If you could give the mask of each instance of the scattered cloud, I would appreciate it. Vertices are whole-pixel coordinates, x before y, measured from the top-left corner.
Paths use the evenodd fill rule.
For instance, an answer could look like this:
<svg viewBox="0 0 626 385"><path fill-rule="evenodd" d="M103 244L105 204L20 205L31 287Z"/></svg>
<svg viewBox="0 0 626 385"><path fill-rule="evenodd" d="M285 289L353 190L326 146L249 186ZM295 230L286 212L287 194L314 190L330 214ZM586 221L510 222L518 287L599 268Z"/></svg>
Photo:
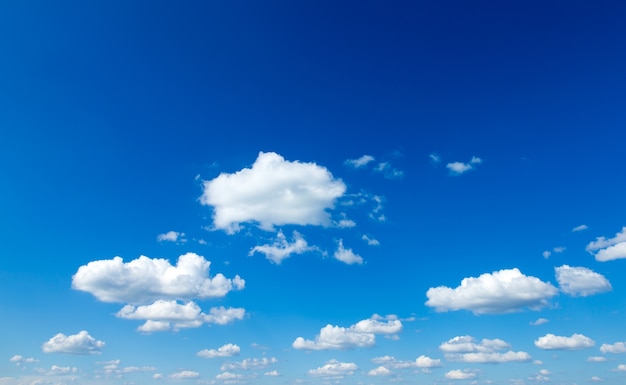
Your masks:
<svg viewBox="0 0 626 385"><path fill-rule="evenodd" d="M347 328L343 327L335 326L329 324L322 328L314 340L306 340L302 337L296 338L292 345L294 349L315 350L324 350L337 349L339 350L357 348L372 347L375 343L375 334L382 334L390 335L399 333L402 329L402 322L393 316L387 317L386 321L380 320L380 316L374 315L372 318L361 321Z"/></svg>
<svg viewBox="0 0 626 385"><path fill-rule="evenodd" d="M610 353L615 354L626 353L626 343L624 342L617 342L613 344L602 344L599 350L603 353Z"/></svg>
<svg viewBox="0 0 626 385"><path fill-rule="evenodd" d="M180 256L175 267L167 259L153 259L143 256L126 263L119 257L107 260L92 261L80 267L72 279L72 287L77 290L88 292L103 302L118 302L135 304L148 303L155 300L164 299L218 298L224 296L232 290L242 290L246 282L237 275L232 279L228 279L220 273L216 274L213 278L209 277L209 269L211 262L194 253L187 253Z"/></svg>
<svg viewBox="0 0 626 385"><path fill-rule="evenodd" d="M424 355L422 355L413 361L404 361L398 360L394 357L390 356L377 357L371 360L374 364L381 364L389 368L395 369L418 368L426 369L430 368L441 367L441 359L434 359Z"/></svg>
<svg viewBox="0 0 626 385"><path fill-rule="evenodd" d="M352 251L352 249L348 249L344 248L343 244L343 240L340 239L338 243L338 247L334 254L334 258L349 265L354 264L363 264L363 258Z"/></svg>
<svg viewBox="0 0 626 385"><path fill-rule="evenodd" d="M607 358L602 356L589 356L586 361L588 362L597 363L602 362L606 362L607 360Z"/></svg>
<svg viewBox="0 0 626 385"><path fill-rule="evenodd" d="M240 347L237 345L229 343L222 346L217 349L204 349L198 352L197 356L205 358L230 357L240 354Z"/></svg>
<svg viewBox="0 0 626 385"><path fill-rule="evenodd" d="M160 242L178 242L183 243L187 242L187 239L183 238L185 237L185 233L173 231L168 231L168 232L161 234L160 233L157 237L157 241Z"/></svg>
<svg viewBox="0 0 626 385"><path fill-rule="evenodd" d="M45 375L52 376L64 375L75 374L79 372L78 368L74 367L66 366L68 367L63 367L55 365L52 365L50 369L45 372Z"/></svg>
<svg viewBox="0 0 626 385"><path fill-rule="evenodd" d="M588 229L588 226L584 224L577 226L572 229L572 232L577 232L582 231Z"/></svg>
<svg viewBox="0 0 626 385"><path fill-rule="evenodd" d="M8 360L13 363L14 363L18 366L20 366L26 363L34 363L38 362L38 360L34 358L27 358L20 355L14 355Z"/></svg>
<svg viewBox="0 0 626 385"><path fill-rule="evenodd" d="M373 156L369 155L364 155L360 157L355 159L349 159L344 162L345 165L354 168L361 168L365 166L376 159Z"/></svg>
<svg viewBox="0 0 626 385"><path fill-rule="evenodd" d="M218 380L227 381L237 380L243 378L244 376L240 374L233 373L226 371L216 375L216 379Z"/></svg>
<svg viewBox="0 0 626 385"><path fill-rule="evenodd" d="M563 253L566 249L566 247L560 246L558 247L554 247L553 250L555 253Z"/></svg>
<svg viewBox="0 0 626 385"><path fill-rule="evenodd" d="M376 246L380 245L380 242L376 239L372 238L367 235L363 234L362 238L368 245L372 246Z"/></svg>
<svg viewBox="0 0 626 385"><path fill-rule="evenodd" d="M594 241L590 242L586 247L587 251L594 255L597 261L605 262L607 261L626 258L626 225L620 232L616 233L614 238L607 239L604 237L599 237Z"/></svg>
<svg viewBox="0 0 626 385"><path fill-rule="evenodd" d="M523 275L518 269L513 269L496 271L491 274L485 273L478 277L464 278L459 286L454 289L444 286L429 289L426 294L428 299L426 305L435 308L437 312L454 311L463 309L471 311L476 314L493 313L505 313L519 311L525 308L535 310L546 306L550 298L556 295L558 291L552 284L544 282L535 277Z"/></svg>
<svg viewBox="0 0 626 385"><path fill-rule="evenodd" d="M545 318L540 318L535 321L531 322L530 325L534 326L538 326L546 323L550 321L549 320Z"/></svg>
<svg viewBox="0 0 626 385"><path fill-rule="evenodd" d="M340 362L334 359L332 359L323 366L316 369L309 370L308 374L311 376L332 377L341 378L347 375L352 375L358 368L356 364L352 363Z"/></svg>
<svg viewBox="0 0 626 385"><path fill-rule="evenodd" d="M308 246L306 241L301 234L296 231L293 232L292 239L292 243L289 243L282 231L279 231L273 244L269 244L257 246L250 250L249 254L250 256L257 252L264 254L267 259L276 264L280 264L285 259L289 257L293 254L301 254L312 250L316 250L316 248Z"/></svg>
<svg viewBox="0 0 626 385"><path fill-rule="evenodd" d="M449 163L445 166L450 170L450 174L455 175L460 175L475 168L476 165L482 163L482 159L474 156L470 161L466 163L462 162L455 162Z"/></svg>
<svg viewBox="0 0 626 385"><path fill-rule="evenodd" d="M471 379L476 377L476 373L472 371L467 370L461 370L455 369L457 370L451 370L444 374L446 379L455 380L462 380Z"/></svg>
<svg viewBox="0 0 626 385"><path fill-rule="evenodd" d="M59 333L43 344L42 349L44 353L59 353L83 355L96 355L101 354L101 349L105 346L105 342L96 340L96 339L89 335L87 331L80 331L78 334L66 336L65 334Z"/></svg>
<svg viewBox="0 0 626 385"><path fill-rule="evenodd" d="M626 372L626 364L621 364L617 366L616 370L622 372Z"/></svg>
<svg viewBox="0 0 626 385"><path fill-rule="evenodd" d="M552 252L547 250L542 252L542 256L546 259L547 259L551 256Z"/></svg>
<svg viewBox="0 0 626 385"><path fill-rule="evenodd" d="M276 370L272 370L274 371L271 371L264 373L265 376L274 377L280 376L279 372Z"/></svg>
<svg viewBox="0 0 626 385"><path fill-rule="evenodd" d="M195 379L200 377L200 373L194 371L186 370L182 370L177 372L172 373L169 377L170 379L179 380L191 379Z"/></svg>
<svg viewBox="0 0 626 385"><path fill-rule="evenodd" d="M221 371L243 370L247 370L262 369L268 366L268 365L277 363L279 361L274 357L269 358L265 357L260 358L251 358L245 359L239 362L232 362L224 363L221 367Z"/></svg>
<svg viewBox="0 0 626 385"><path fill-rule="evenodd" d="M584 267L571 267L566 265L555 268L557 282L559 283L560 290L565 293L572 296L580 296L584 297L595 294L613 290L612 289L610 282L602 275Z"/></svg>
<svg viewBox="0 0 626 385"><path fill-rule="evenodd" d="M603 379L597 376L592 376L590 380L590 381L595 382L602 382L603 380Z"/></svg>
<svg viewBox="0 0 626 385"><path fill-rule="evenodd" d="M327 169L314 163L304 163L297 161L287 161L281 156L272 152L266 153L260 152L252 168L245 168L232 174L223 173L211 181L203 181L203 193L200 199L201 204L213 207L213 227L231 234L239 232L242 223L255 223L262 229L271 231L277 225L318 225L327 226L331 224L329 210L334 208L335 200L345 194L346 186L341 180L335 179Z"/></svg>
<svg viewBox="0 0 626 385"><path fill-rule="evenodd" d="M392 374L392 372L384 366L380 366L371 370L366 374L369 376L387 376Z"/></svg>
<svg viewBox="0 0 626 385"><path fill-rule="evenodd" d="M380 173L387 179L393 180L402 179L404 176L404 172L396 168L392 167L390 163L386 162L380 162L373 170Z"/></svg>
<svg viewBox="0 0 626 385"><path fill-rule="evenodd" d="M484 339L478 343L472 336L465 335L455 337L441 344L439 348L444 352L447 360L452 361L471 363L493 363L516 362L528 362L533 358L527 353L522 351L516 352L510 350L506 352L498 352L510 348L510 344L500 339Z"/></svg>
<svg viewBox="0 0 626 385"><path fill-rule="evenodd" d="M546 335L537 339L534 343L538 348L546 350L578 350L592 347L595 345L595 341L581 334L574 334L570 337L562 336L557 336L553 334L546 334Z"/></svg>
<svg viewBox="0 0 626 385"><path fill-rule="evenodd" d="M441 158L438 154L434 153L430 153L432 154L429 154L429 159L434 163L439 163L441 162Z"/></svg>

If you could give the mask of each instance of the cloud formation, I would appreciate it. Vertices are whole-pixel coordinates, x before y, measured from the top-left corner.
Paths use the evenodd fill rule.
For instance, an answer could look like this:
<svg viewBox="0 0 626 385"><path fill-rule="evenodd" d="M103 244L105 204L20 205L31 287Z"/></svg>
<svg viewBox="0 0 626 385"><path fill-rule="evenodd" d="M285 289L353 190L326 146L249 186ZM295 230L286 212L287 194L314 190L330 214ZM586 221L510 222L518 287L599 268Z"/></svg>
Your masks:
<svg viewBox="0 0 626 385"><path fill-rule="evenodd" d="M582 231L588 229L588 226L584 224L577 226L572 229L572 232L577 232Z"/></svg>
<svg viewBox="0 0 626 385"><path fill-rule="evenodd" d="M355 168L361 168L365 166L376 159L372 156L370 155L364 155L360 157L355 159L349 159L344 162L345 165Z"/></svg>
<svg viewBox="0 0 626 385"><path fill-rule="evenodd" d="M255 253L259 252L265 255L267 259L276 264L280 264L285 259L289 257L293 254L301 254L312 250L316 250L316 248L308 246L306 241L301 234L296 231L293 232L292 239L293 237L292 243L289 243L282 231L279 231L273 244L268 244L256 246L250 250L249 255L251 256Z"/></svg>
<svg viewBox="0 0 626 385"><path fill-rule="evenodd" d="M482 159L477 157L473 156L470 161L466 163L462 162L455 162L449 163L445 166L450 170L450 174L455 175L460 175L475 168L476 165L482 163Z"/></svg>
<svg viewBox="0 0 626 385"><path fill-rule="evenodd" d="M464 278L459 287L451 288L444 286L429 289L426 294L428 299L426 305L435 308L437 312L454 311L463 309L471 311L476 314L495 313L505 313L519 311L525 308L535 310L546 306L550 298L556 295L558 291L552 284L544 282L535 277L522 275L518 268L497 271L490 274L486 273L476 277Z"/></svg>
<svg viewBox="0 0 626 385"><path fill-rule="evenodd" d="M390 356L377 357L371 360L374 364L381 364L389 368L395 369L418 368L426 369L430 368L441 367L441 359L434 359L424 355L421 355L413 361L404 361L398 360L394 357Z"/></svg>
<svg viewBox="0 0 626 385"><path fill-rule="evenodd" d="M608 239L604 237L599 237L594 241L590 242L586 247L587 251L594 255L596 260L603 262L613 260L626 258L626 225L620 232L616 233L615 237Z"/></svg>
<svg viewBox="0 0 626 385"><path fill-rule="evenodd" d="M601 352L606 354L607 353L615 354L626 353L626 342L617 342L613 344L602 344L600 348Z"/></svg>
<svg viewBox="0 0 626 385"><path fill-rule="evenodd" d="M168 232L161 234L160 233L157 237L157 241L160 242L179 242L184 243L188 240L184 238L185 234L185 233L173 231L168 231Z"/></svg>
<svg viewBox="0 0 626 385"><path fill-rule="evenodd" d="M493 363L516 362L529 362L532 358L527 352L519 351L517 352L509 350L505 352L499 352L510 348L510 344L500 339L484 339L478 342L470 335L455 337L441 344L439 348L444 352L447 360L452 361L471 363Z"/></svg>
<svg viewBox="0 0 626 385"><path fill-rule="evenodd" d="M460 370L456 369L458 370L451 370L444 374L446 379L455 380L462 380L474 378L476 377L476 373L473 372L466 369L467 370Z"/></svg>
<svg viewBox="0 0 626 385"><path fill-rule="evenodd" d="M86 331L80 331L78 334L66 336L65 334L59 333L43 344L42 349L44 353L59 353L83 355L97 355L101 354L101 349L105 346L105 342L96 340Z"/></svg>
<svg viewBox="0 0 626 385"><path fill-rule="evenodd" d="M574 334L570 337L564 336L557 336L553 334L546 334L546 335L537 339L534 343L538 348L546 350L578 350L592 347L595 345L595 341L581 334Z"/></svg>
<svg viewBox="0 0 626 385"><path fill-rule="evenodd" d="M205 358L230 357L240 354L240 347L237 345L228 343L222 346L217 349L204 349L198 352L197 356Z"/></svg>
<svg viewBox="0 0 626 385"><path fill-rule="evenodd" d="M363 264L363 258L352 251L352 249L348 249L344 248L343 242L344 241L340 239L338 243L338 247L334 254L334 258L340 261L349 265L354 264Z"/></svg>
<svg viewBox="0 0 626 385"><path fill-rule="evenodd" d="M304 163L297 161L287 161L281 156L272 152L266 153L260 152L252 168L245 168L232 174L224 173L209 181L203 181L203 193L200 199L201 204L213 207L213 227L232 234L240 230L242 223L254 223L264 230L272 230L277 225L317 225L328 226L332 223L328 211L334 208L335 200L345 194L346 186L342 181L334 178L326 168L313 163Z"/></svg>
<svg viewBox="0 0 626 385"><path fill-rule="evenodd" d="M224 297L230 291L244 289L245 281L238 276L230 280L220 273L211 278L208 273L211 262L194 253L187 253L180 256L175 267L167 259L153 259L143 256L126 263L119 257L107 260L92 261L80 267L72 279L72 288L93 294L99 301L138 304L143 304L162 299L176 299L185 300L195 298L203 299Z"/></svg>
<svg viewBox="0 0 626 385"><path fill-rule="evenodd" d="M571 267L566 265L555 268L556 278L562 292L572 296L580 296L584 297L595 294L604 292L611 291L612 287L609 281L602 275L584 267Z"/></svg>
<svg viewBox="0 0 626 385"><path fill-rule="evenodd" d="M309 370L308 375L313 376L330 377L341 378L346 375L352 375L358 368L356 364L352 363L340 362L334 359L332 359L323 366L316 369Z"/></svg>
<svg viewBox="0 0 626 385"><path fill-rule="evenodd" d="M169 378L176 380L192 379L199 378L201 373L197 372L188 370L181 370L170 375Z"/></svg>

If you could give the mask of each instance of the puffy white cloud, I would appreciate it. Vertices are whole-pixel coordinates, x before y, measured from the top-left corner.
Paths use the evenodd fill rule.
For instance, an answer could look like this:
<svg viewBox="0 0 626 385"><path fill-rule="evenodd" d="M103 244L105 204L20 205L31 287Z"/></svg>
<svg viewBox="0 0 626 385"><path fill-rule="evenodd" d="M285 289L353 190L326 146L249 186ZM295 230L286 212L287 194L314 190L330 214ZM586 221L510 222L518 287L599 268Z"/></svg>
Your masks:
<svg viewBox="0 0 626 385"><path fill-rule="evenodd" d="M462 380L474 378L476 377L476 373L466 370L460 370L456 369L458 370L451 370L444 374L446 379L457 380Z"/></svg>
<svg viewBox="0 0 626 385"><path fill-rule="evenodd" d="M294 254L301 254L315 249L314 247L310 247L301 234L296 231L293 232L293 240L290 244L282 231L279 231L273 244L269 244L256 246L250 250L249 254L250 256L257 252L264 254L267 259L277 264L281 264L282 260L287 258Z"/></svg>
<svg viewBox="0 0 626 385"><path fill-rule="evenodd" d="M347 264L363 264L363 258L352 251L352 249L348 249L344 248L343 244L343 240L339 240L338 247L334 254L334 258L338 260Z"/></svg>
<svg viewBox="0 0 626 385"><path fill-rule="evenodd" d="M216 308L212 308L209 314L203 313L198 305L192 301L182 304L174 300L158 300L151 304L141 306L125 305L116 315L117 317L136 320L147 320L147 322L139 328L140 331L149 332L164 331L172 329L177 330L183 328L193 328L198 327L205 323L211 323L224 325L237 319L242 320L245 314L245 309L239 308L231 308L227 309L223 307Z"/></svg>
<svg viewBox="0 0 626 385"><path fill-rule="evenodd" d="M441 360L439 359L433 359L427 356L423 355L420 355L415 361L415 366L419 368L432 368L441 366Z"/></svg>
<svg viewBox="0 0 626 385"><path fill-rule="evenodd" d="M557 336L553 334L546 334L546 335L537 339L534 343L538 348L546 350L576 350L589 348L595 345L595 342L591 339L581 334L574 334L570 337L562 336Z"/></svg>
<svg viewBox="0 0 626 385"><path fill-rule="evenodd" d="M44 353L60 353L84 355L94 355L101 354L101 349L105 346L105 342L96 340L96 339L89 335L87 331L81 331L77 334L67 336L61 333L57 334L41 346Z"/></svg>
<svg viewBox="0 0 626 385"><path fill-rule="evenodd" d="M495 352L489 353L484 352L472 353L465 353L457 355L446 355L446 358L452 361L457 361L469 363L493 363L516 362L526 362L531 361L532 357L526 352L520 351L516 352L512 351L508 351L504 353Z"/></svg>
<svg viewBox="0 0 626 385"><path fill-rule="evenodd" d="M473 169L478 164L482 163L482 159L477 157L473 156L468 163L460 162L456 162L448 163L446 166L450 171L451 174L456 175L460 175L468 171Z"/></svg>
<svg viewBox="0 0 626 385"><path fill-rule="evenodd" d="M161 234L160 233L157 237L157 241L162 242L166 241L169 242L179 242L184 243L188 240L184 239L185 233L173 231L168 231L168 232Z"/></svg>
<svg viewBox="0 0 626 385"><path fill-rule="evenodd" d="M602 275L584 267L571 267L566 265L555 268L556 278L562 292L574 296L587 296L603 292L612 291L611 283Z"/></svg>
<svg viewBox="0 0 626 385"><path fill-rule="evenodd" d="M186 370L183 370L173 373L169 376L170 378L175 380L194 379L200 377L200 373L193 371Z"/></svg>
<svg viewBox="0 0 626 385"><path fill-rule="evenodd" d="M282 156L272 152L268 153L260 152L252 168L245 168L233 174L223 173L212 180L203 182L204 191L200 199L201 204L213 207L213 225L215 229L221 229L232 234L240 230L241 223L256 222L262 229L271 230L277 225L320 225L327 226L331 224L329 210L334 208L335 200L345 194L346 186L342 181L334 178L327 169L314 163L307 163L286 161Z"/></svg>
<svg viewBox="0 0 626 385"><path fill-rule="evenodd" d="M590 242L586 247L587 251L595 255L595 260L603 262L618 259L626 258L626 225L621 231L616 234L614 238L607 239L604 237L599 237L594 241Z"/></svg>
<svg viewBox="0 0 626 385"><path fill-rule="evenodd" d="M385 178L393 180L402 179L404 176L404 172L393 167L392 167L390 163L386 162L380 162L374 169L374 171L382 173Z"/></svg>
<svg viewBox="0 0 626 385"><path fill-rule="evenodd" d="M597 363L600 362L606 362L607 360L607 358L606 357L598 356L589 356L586 361L589 362Z"/></svg>
<svg viewBox="0 0 626 385"><path fill-rule="evenodd" d="M600 348L601 352L606 354L607 353L617 354L622 353L626 353L626 343L624 342L617 342L613 344L602 344Z"/></svg>
<svg viewBox="0 0 626 385"><path fill-rule="evenodd" d="M549 322L549 320L545 318L538 318L537 320L530 323L530 325L534 326L538 326Z"/></svg>
<svg viewBox="0 0 626 385"><path fill-rule="evenodd" d="M366 374L369 376L386 376L391 375L391 371L384 366L380 366L371 370Z"/></svg>
<svg viewBox="0 0 626 385"><path fill-rule="evenodd" d="M238 370L248 370L264 368L269 365L277 363L279 361L274 357L269 358L267 357L260 358L245 359L239 362L234 362L224 363L221 367L221 371Z"/></svg>
<svg viewBox="0 0 626 385"><path fill-rule="evenodd" d="M126 263L119 257L107 260L92 261L80 267L72 280L72 285L74 289L91 293L103 302L148 303L155 300L166 299L216 298L225 296L230 291L244 289L245 281L238 276L230 280L220 273L216 274L213 278L209 277L209 269L211 262L194 253L187 253L180 256L175 267L167 259L153 259L143 256Z"/></svg>
<svg viewBox="0 0 626 385"><path fill-rule="evenodd" d="M535 277L523 275L518 269L512 269L496 271L491 274L485 273L478 277L463 278L461 285L453 289L443 286L429 289L426 294L428 298L426 305L434 308L439 312L464 309L472 311L476 314L491 313L503 313L519 311L526 307L535 310L548 305L548 299L556 295L558 291L552 284L544 282Z"/></svg>
<svg viewBox="0 0 626 385"><path fill-rule="evenodd" d="M243 378L243 375L229 372L226 371L217 375L216 374L216 379L225 381L230 380L234 380L238 379Z"/></svg>
<svg viewBox="0 0 626 385"><path fill-rule="evenodd" d="M361 168L365 166L376 159L373 156L369 155L364 155L360 157L355 159L349 159L344 162L345 165L355 168Z"/></svg>
<svg viewBox="0 0 626 385"><path fill-rule="evenodd" d="M329 361L323 366L316 369L309 370L308 374L312 376L335 377L342 377L346 375L352 375L358 368L355 363L350 363L340 362L334 359Z"/></svg>
<svg viewBox="0 0 626 385"><path fill-rule="evenodd" d="M527 353L522 351L516 352L510 350L503 353L497 351L505 350L510 348L510 344L500 339L484 339L478 342L471 336L466 335L455 337L441 344L439 347L445 354L447 360L471 363L492 363L515 362L526 362L531 360L531 356Z"/></svg>
<svg viewBox="0 0 626 385"><path fill-rule="evenodd" d="M626 372L626 364L622 364L618 365L616 369L617 371Z"/></svg>
<svg viewBox="0 0 626 385"><path fill-rule="evenodd" d="M240 353L240 347L237 345L228 343L222 346L217 349L203 349L196 354L200 357L207 358L226 357L229 357L237 355Z"/></svg>
<svg viewBox="0 0 626 385"><path fill-rule="evenodd" d="M274 371L271 371L264 373L265 376L274 377L280 376L279 372L276 370L272 370Z"/></svg>
<svg viewBox="0 0 626 385"><path fill-rule="evenodd" d="M588 229L588 226L584 224L577 226L572 229L572 232L577 232L582 231Z"/></svg>
<svg viewBox="0 0 626 385"><path fill-rule="evenodd" d="M372 318L360 321L358 323L347 328L343 327L335 326L329 324L322 328L314 340L306 340L302 337L296 338L292 345L296 349L317 350L340 349L348 349L362 347L372 347L375 343L375 334L395 334L401 331L402 327L402 323L395 316L388 316L386 322L382 322L380 316L374 315Z"/></svg>

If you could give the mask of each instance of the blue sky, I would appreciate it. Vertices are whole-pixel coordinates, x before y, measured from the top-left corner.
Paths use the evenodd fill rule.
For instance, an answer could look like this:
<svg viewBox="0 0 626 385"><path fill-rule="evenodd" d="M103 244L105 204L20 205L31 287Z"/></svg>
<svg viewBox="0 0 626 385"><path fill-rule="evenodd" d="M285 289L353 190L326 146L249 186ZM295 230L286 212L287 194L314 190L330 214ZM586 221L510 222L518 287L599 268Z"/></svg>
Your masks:
<svg viewBox="0 0 626 385"><path fill-rule="evenodd" d="M3 182L0 192L0 385L73 384L512 384L622 384L626 379L626 264L626 220L624 154L626 111L625 3L616 1L468 2L164 2L160 1L68 2L7 1L0 4L0 177Z"/></svg>

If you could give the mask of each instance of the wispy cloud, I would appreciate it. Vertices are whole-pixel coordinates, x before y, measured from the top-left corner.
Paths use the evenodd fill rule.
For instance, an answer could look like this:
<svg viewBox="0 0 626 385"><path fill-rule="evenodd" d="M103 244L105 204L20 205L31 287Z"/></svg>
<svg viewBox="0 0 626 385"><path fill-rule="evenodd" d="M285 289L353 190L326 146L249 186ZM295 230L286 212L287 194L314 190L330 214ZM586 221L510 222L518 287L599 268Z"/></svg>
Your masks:
<svg viewBox="0 0 626 385"><path fill-rule="evenodd" d="M355 159L349 159L344 162L344 164L353 168L360 168L364 167L371 162L375 160L374 156L368 155L364 155L360 157Z"/></svg>

